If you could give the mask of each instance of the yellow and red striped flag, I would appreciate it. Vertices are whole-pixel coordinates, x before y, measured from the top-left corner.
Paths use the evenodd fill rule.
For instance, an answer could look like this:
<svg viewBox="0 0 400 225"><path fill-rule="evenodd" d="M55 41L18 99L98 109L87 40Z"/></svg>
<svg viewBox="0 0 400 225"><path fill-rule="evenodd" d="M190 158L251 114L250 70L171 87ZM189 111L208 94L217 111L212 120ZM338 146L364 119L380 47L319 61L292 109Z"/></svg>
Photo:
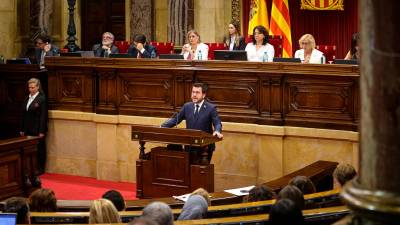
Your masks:
<svg viewBox="0 0 400 225"><path fill-rule="evenodd" d="M248 34L249 36L253 34L253 30L255 26L261 25L267 28L268 29L269 28L268 15L267 9L266 0L252 0L251 3L249 18Z"/></svg>
<svg viewBox="0 0 400 225"><path fill-rule="evenodd" d="M282 45L283 47L283 52L282 56L285 57L292 57L292 49L291 30L289 10L288 0L273 0L271 12L270 35L282 35L283 41Z"/></svg>

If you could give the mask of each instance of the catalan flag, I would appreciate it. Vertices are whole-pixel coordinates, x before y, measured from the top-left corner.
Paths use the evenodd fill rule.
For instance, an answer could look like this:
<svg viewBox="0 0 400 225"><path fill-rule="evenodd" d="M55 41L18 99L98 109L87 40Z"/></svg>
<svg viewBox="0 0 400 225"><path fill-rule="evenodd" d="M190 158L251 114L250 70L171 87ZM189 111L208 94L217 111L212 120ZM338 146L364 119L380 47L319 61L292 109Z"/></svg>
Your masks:
<svg viewBox="0 0 400 225"><path fill-rule="evenodd" d="M271 13L270 34L273 35L282 35L283 44L282 42L283 49L283 53L282 56L285 57L292 57L292 49L291 30L289 10L288 0L273 0L272 5Z"/></svg>
<svg viewBox="0 0 400 225"><path fill-rule="evenodd" d="M250 10L248 32L249 35L252 35L254 27L261 25L269 29L268 14L267 9L266 0L251 0L251 5Z"/></svg>

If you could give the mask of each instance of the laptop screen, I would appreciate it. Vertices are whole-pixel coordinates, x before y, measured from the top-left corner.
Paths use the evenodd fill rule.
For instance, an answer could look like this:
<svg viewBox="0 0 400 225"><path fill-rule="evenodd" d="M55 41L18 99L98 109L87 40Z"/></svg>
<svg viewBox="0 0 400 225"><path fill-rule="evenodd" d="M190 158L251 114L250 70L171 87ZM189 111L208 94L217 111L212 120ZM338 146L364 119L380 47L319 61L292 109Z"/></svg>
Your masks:
<svg viewBox="0 0 400 225"><path fill-rule="evenodd" d="M15 225L16 223L17 218L17 214L13 213L0 213L0 225Z"/></svg>

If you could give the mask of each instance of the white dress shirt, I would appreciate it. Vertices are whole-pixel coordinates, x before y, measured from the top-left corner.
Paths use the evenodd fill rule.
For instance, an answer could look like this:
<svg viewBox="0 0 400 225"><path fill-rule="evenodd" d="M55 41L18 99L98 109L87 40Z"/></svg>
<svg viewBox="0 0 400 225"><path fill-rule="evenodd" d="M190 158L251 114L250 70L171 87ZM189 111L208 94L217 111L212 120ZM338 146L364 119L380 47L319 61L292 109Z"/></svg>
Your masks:
<svg viewBox="0 0 400 225"><path fill-rule="evenodd" d="M245 50L247 53L247 57L248 61L262 62L263 60L264 54L266 51L267 55L267 62L272 62L274 57L274 47L270 44L268 43L257 50L255 45L252 43L248 43L245 49Z"/></svg>
<svg viewBox="0 0 400 225"><path fill-rule="evenodd" d="M29 95L28 104L27 102L26 110L28 111L30 105L37 96L39 93L38 91L37 93L33 95L34 96Z"/></svg>

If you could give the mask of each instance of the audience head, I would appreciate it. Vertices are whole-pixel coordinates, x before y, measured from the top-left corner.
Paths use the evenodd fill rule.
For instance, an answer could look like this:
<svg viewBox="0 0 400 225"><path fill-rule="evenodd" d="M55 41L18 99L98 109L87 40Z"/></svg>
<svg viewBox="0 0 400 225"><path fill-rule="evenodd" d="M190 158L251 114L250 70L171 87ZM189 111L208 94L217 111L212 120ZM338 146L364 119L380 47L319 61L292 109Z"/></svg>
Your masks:
<svg viewBox="0 0 400 225"><path fill-rule="evenodd" d="M42 189L38 189L31 193L28 200L29 206L31 212L56 212L57 210L57 200L54 191L50 189L40 188Z"/></svg>
<svg viewBox="0 0 400 225"><path fill-rule="evenodd" d="M37 48L44 49L44 48L47 44L51 43L51 40L50 36L46 35L39 35L35 40L35 44Z"/></svg>
<svg viewBox="0 0 400 225"><path fill-rule="evenodd" d="M5 201L4 212L5 213L16 213L17 215L17 224L29 224L29 220L28 216L29 208L27 203L27 199L22 197L11 197Z"/></svg>
<svg viewBox="0 0 400 225"><path fill-rule="evenodd" d="M209 207L211 205L211 201L209 193L204 189L203 188L199 188L197 189L190 194L193 195L198 195L202 196L207 202Z"/></svg>
<svg viewBox="0 0 400 225"><path fill-rule="evenodd" d="M301 225L305 224L301 209L299 207L296 203L289 199L281 199L276 202L271 208L269 215L269 224L272 225Z"/></svg>
<svg viewBox="0 0 400 225"><path fill-rule="evenodd" d="M359 33L355 33L352 35L351 48L351 55L354 56L359 50Z"/></svg>
<svg viewBox="0 0 400 225"><path fill-rule="evenodd" d="M334 181L340 185L342 187L348 181L352 180L357 174L353 166L349 164L339 164L334 171L333 174Z"/></svg>
<svg viewBox="0 0 400 225"><path fill-rule="evenodd" d="M304 34L299 40L299 44L300 48L305 50L306 51L311 51L316 47L316 43L314 37L310 34Z"/></svg>
<svg viewBox="0 0 400 225"><path fill-rule="evenodd" d="M190 45L196 45L200 43L200 36L197 31L193 30L190 30L187 34L187 39Z"/></svg>
<svg viewBox="0 0 400 225"><path fill-rule="evenodd" d="M249 191L248 200L248 202L258 201L269 200L276 198L276 194L272 189L265 185L260 185L253 188Z"/></svg>
<svg viewBox="0 0 400 225"><path fill-rule="evenodd" d="M279 192L278 199L289 199L296 203L300 209L303 209L305 204L304 197L304 196L300 189L293 185L288 185L285 187Z"/></svg>
<svg viewBox="0 0 400 225"><path fill-rule="evenodd" d="M259 25L259 26L254 27L253 32L252 41L255 46L256 44L257 43L261 43L262 41L262 45L266 45L267 44L269 40L268 31L264 26Z"/></svg>
<svg viewBox="0 0 400 225"><path fill-rule="evenodd" d="M208 204L206 200L200 195L191 195L185 203L182 209L181 213L178 218L178 220L189 220L200 219L205 218L208 210Z"/></svg>
<svg viewBox="0 0 400 225"><path fill-rule="evenodd" d="M146 43L146 39L145 35L141 34L137 34L136 36L135 34L133 41L135 44L140 43L144 45Z"/></svg>
<svg viewBox="0 0 400 225"><path fill-rule="evenodd" d="M194 83L192 88L192 92L191 97L193 103L200 103L205 98L207 91L208 88L206 84L202 83Z"/></svg>
<svg viewBox="0 0 400 225"><path fill-rule="evenodd" d="M121 223L121 219L116 208L115 207L112 202L106 199L99 199L93 201L91 207L90 206L89 220L89 224L110 223Z"/></svg>
<svg viewBox="0 0 400 225"><path fill-rule="evenodd" d="M114 205L118 211L122 211L125 210L125 202L123 197L120 192L119 192L115 190L110 190L105 193L104 193L102 197L103 199L107 199L111 201Z"/></svg>
<svg viewBox="0 0 400 225"><path fill-rule="evenodd" d="M159 225L156 222L148 218L140 217L138 218L136 218L128 223L128 225Z"/></svg>
<svg viewBox="0 0 400 225"><path fill-rule="evenodd" d="M171 209L166 203L160 202L152 202L143 209L143 214L141 215L145 218L147 218L156 222L160 225L172 225L174 219L173 214Z"/></svg>
<svg viewBox="0 0 400 225"><path fill-rule="evenodd" d="M232 20L228 26L228 29L229 35L235 35L240 36L240 25L239 21L233 20Z"/></svg>
<svg viewBox="0 0 400 225"><path fill-rule="evenodd" d="M102 44L105 45L109 46L113 44L114 40L114 35L110 32L105 32L102 36Z"/></svg>
<svg viewBox="0 0 400 225"><path fill-rule="evenodd" d="M311 194L316 192L316 189L314 184L313 183L308 177L304 176L296 176L289 181L289 185L293 185L300 189L301 190L303 194Z"/></svg>
<svg viewBox="0 0 400 225"><path fill-rule="evenodd" d="M41 91L41 84L39 79L35 78L32 78L28 80L27 85L28 83L28 88L30 95L34 95L35 94L39 91Z"/></svg>

